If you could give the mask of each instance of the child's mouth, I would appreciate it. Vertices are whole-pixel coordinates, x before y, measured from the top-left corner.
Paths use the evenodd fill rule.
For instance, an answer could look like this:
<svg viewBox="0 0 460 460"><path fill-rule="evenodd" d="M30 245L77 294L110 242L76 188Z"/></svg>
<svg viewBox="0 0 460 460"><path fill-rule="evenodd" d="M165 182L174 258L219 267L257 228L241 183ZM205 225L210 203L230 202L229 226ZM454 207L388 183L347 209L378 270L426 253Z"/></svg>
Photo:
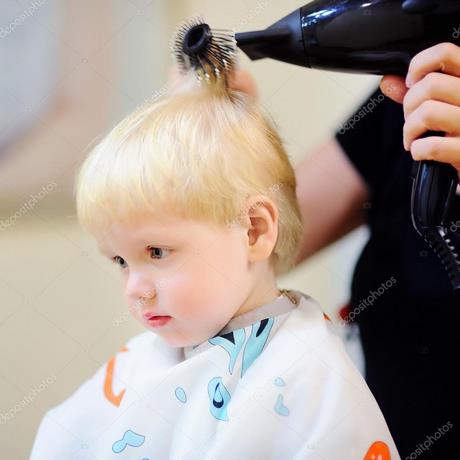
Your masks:
<svg viewBox="0 0 460 460"><path fill-rule="evenodd" d="M169 322L172 318L171 316L151 316L151 317L147 319L148 324L153 327L159 327L163 326Z"/></svg>

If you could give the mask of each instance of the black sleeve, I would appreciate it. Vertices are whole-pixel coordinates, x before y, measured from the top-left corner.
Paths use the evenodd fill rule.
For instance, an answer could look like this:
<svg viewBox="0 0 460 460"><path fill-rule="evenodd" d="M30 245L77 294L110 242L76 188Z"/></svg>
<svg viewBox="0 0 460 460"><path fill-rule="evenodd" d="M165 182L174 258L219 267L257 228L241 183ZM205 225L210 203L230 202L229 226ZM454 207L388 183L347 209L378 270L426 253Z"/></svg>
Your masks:
<svg viewBox="0 0 460 460"><path fill-rule="evenodd" d="M367 184L372 195L380 191L387 174L394 166L394 162L403 150L403 133L404 117L402 105L387 97L377 88L363 102L353 115L339 127L335 134L336 139L351 162Z"/></svg>

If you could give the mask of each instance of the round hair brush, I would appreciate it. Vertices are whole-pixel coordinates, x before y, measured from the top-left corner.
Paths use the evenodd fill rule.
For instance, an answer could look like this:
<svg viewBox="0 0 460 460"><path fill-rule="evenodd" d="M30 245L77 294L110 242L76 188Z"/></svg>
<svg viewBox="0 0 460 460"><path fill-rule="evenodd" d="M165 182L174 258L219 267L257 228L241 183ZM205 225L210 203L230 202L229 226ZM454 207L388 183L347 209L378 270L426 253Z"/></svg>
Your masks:
<svg viewBox="0 0 460 460"><path fill-rule="evenodd" d="M174 36L172 46L172 52L177 62L182 73L193 71L199 80L208 83L223 83L227 89L228 77L235 67L236 53L237 46L234 32L230 30L214 30L200 18L195 18L185 22L179 26Z"/></svg>

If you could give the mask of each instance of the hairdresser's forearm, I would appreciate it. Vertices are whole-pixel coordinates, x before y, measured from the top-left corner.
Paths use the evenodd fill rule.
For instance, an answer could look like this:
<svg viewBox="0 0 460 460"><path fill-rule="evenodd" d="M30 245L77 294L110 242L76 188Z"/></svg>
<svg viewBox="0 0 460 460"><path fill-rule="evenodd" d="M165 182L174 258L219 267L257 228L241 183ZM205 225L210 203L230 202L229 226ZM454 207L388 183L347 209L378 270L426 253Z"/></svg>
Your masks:
<svg viewBox="0 0 460 460"><path fill-rule="evenodd" d="M297 265L320 250L336 241L365 222L365 204L369 198L368 189L363 180L356 171L335 139L331 139L319 147L296 167L297 194L305 230L296 262Z"/></svg>
<svg viewBox="0 0 460 460"><path fill-rule="evenodd" d="M324 248L328 246L347 234L365 223L362 215L357 215L355 216L350 216L344 224L339 228L335 227L332 231L329 232L322 230L321 225L325 226L319 221L311 220L309 224L305 225L305 230L303 238L300 245L300 249L295 264L298 265Z"/></svg>

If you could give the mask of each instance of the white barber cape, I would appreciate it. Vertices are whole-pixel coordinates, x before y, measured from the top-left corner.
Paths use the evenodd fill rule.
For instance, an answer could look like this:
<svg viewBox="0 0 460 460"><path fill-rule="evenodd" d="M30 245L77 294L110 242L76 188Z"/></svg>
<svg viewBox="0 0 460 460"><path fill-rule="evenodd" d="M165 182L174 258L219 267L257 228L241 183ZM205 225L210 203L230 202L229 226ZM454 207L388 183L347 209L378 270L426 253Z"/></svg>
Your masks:
<svg viewBox="0 0 460 460"><path fill-rule="evenodd" d="M305 459L314 460L394 460L400 459L388 428L376 401L346 352L331 322L314 299L298 291L289 290L271 302L234 318L214 337L194 347L173 348L150 330L134 337L113 357L63 402L46 413L38 429L30 460L154 460L159 459L204 460L271 460Z"/></svg>

